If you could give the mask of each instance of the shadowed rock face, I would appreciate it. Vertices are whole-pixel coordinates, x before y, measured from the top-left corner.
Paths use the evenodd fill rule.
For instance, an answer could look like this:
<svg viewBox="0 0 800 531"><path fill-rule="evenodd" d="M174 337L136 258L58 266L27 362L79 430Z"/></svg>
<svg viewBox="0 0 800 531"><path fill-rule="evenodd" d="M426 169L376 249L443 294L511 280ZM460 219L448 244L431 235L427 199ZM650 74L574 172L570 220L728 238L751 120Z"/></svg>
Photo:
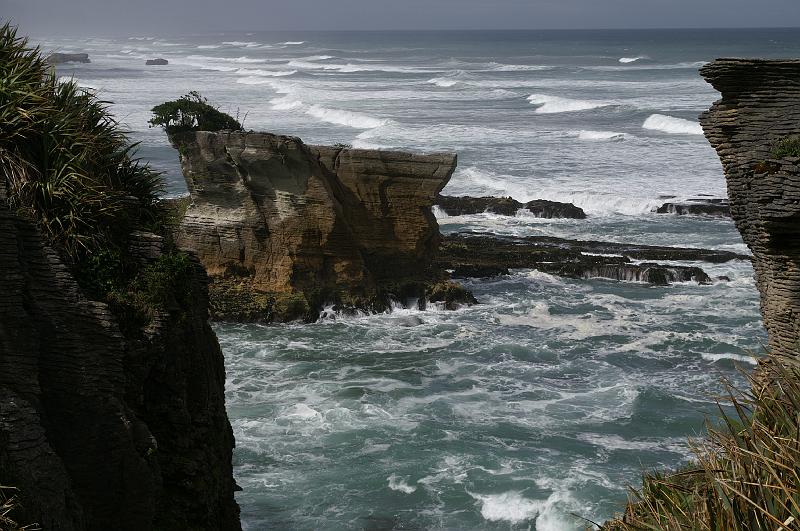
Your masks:
<svg viewBox="0 0 800 531"><path fill-rule="evenodd" d="M171 135L171 140L178 149L192 201L175 238L180 246L194 250L216 284L228 288L235 283L236 297L257 298L257 294L303 294L311 308L326 300L347 300L358 307L386 287L424 281L432 277L431 263L439 244L438 225L430 209L436 196L449 180L456 166L455 154L421 155L407 153L305 145L299 138L262 133L228 132L190 132Z"/></svg>
<svg viewBox="0 0 800 531"><path fill-rule="evenodd" d="M179 309L180 315L159 314L143 336L127 340L120 331L119 321L104 303L88 300L56 253L46 245L34 225L8 211L0 197L0 476L2 483L18 487L22 497L22 513L13 515L22 523L38 522L42 528L63 530L240 529L230 460L234 441L224 408L224 361L214 333L209 326L204 272L197 262L191 283L193 307ZM141 234L130 252L145 261L157 257L163 244L158 236Z"/></svg>
<svg viewBox="0 0 800 531"><path fill-rule="evenodd" d="M450 216L455 216L477 214L487 212L507 216L515 216L520 209L526 209L536 217L545 218L561 218L586 219L586 214L582 209L570 203L563 203L539 199L523 204L510 197L504 197L438 196L435 204Z"/></svg>
<svg viewBox="0 0 800 531"><path fill-rule="evenodd" d="M800 160L792 157L775 159L771 151L777 142L789 136L800 133L800 61L721 59L702 67L700 74L723 95L701 118L706 137L719 155L726 175L731 214L745 242L753 252L756 280L761 296L761 307L765 325L769 334L769 347L777 354L797 356L800 337L800 166Z"/></svg>

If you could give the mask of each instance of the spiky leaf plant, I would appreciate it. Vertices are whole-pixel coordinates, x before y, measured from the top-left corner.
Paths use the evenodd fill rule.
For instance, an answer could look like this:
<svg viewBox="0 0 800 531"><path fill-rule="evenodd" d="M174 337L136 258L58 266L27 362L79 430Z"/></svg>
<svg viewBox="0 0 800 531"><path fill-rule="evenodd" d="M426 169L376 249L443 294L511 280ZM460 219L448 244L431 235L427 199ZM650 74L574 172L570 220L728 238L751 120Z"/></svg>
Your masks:
<svg viewBox="0 0 800 531"><path fill-rule="evenodd" d="M787 531L800 529L800 368L797 361L770 355L761 365L755 375L749 375L750 391L738 391L728 385L727 400L735 412L730 414L721 406L721 424L708 426L708 439L693 442L694 464L682 471L671 475L646 474L642 490L633 490L624 516L604 525L605 530L652 530L757 531L762 530Z"/></svg>
<svg viewBox="0 0 800 531"><path fill-rule="evenodd" d="M19 499L17 493L17 489L0 485L0 529L7 531L36 531L40 529L38 526L32 524L24 525L20 525L16 520L14 516L15 509L19 507Z"/></svg>
<svg viewBox="0 0 800 531"><path fill-rule="evenodd" d="M108 110L108 102L99 100L92 92L82 89L73 81L59 82L52 67L42 58L39 48L30 48L26 38L18 37L16 28L7 23L0 28L0 184L6 188L7 201L11 207L35 220L54 246L73 262L78 263L101 250L123 250L131 230L157 223L161 215L158 199L161 183L160 175L135 158L135 149Z"/></svg>

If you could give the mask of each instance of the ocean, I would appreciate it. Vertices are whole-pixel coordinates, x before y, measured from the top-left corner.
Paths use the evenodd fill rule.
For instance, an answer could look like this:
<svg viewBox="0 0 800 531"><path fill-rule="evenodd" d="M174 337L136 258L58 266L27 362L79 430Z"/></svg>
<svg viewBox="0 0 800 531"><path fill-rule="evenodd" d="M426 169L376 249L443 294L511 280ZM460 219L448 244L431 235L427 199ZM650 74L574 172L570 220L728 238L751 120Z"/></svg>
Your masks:
<svg viewBox="0 0 800 531"><path fill-rule="evenodd" d="M318 323L277 325L214 324L226 358L228 410L237 443L234 459L243 523L248 530L532 529L543 531L583 529L622 510L628 485L638 485L643 470L677 467L691 458L686 437L699 435L725 379L741 384L766 339L749 261L700 265L713 277L730 277L707 286L683 282L666 287L598 280L568 280L527 269L508 276L466 282L481 304L455 311L394 309L393 313L347 317L328 313ZM195 89L251 129L301 136L306 142L430 152L457 151L460 164L444 194L509 196L521 201L541 198L574 203L587 211L586 221L482 215L455 217L436 212L443 233L467 230L747 251L730 219L655 214L652 210L670 198L726 197L721 164L703 136L696 117L719 96L698 74L699 66L717 57L800 57L800 30L650 30L646 31L268 32L110 38L33 37L46 50L89 53L93 63L60 65L58 73L98 92L140 145L139 154L165 173L167 195L186 194L176 154L160 129L147 128L150 107ZM168 58L169 66L144 66L145 59Z"/></svg>

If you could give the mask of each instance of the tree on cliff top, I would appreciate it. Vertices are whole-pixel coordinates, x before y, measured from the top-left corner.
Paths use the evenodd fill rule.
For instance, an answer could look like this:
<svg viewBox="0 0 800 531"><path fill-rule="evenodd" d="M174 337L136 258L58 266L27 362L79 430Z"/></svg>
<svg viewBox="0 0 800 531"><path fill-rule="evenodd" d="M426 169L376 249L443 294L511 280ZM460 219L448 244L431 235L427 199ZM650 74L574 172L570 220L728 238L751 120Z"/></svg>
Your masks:
<svg viewBox="0 0 800 531"><path fill-rule="evenodd" d="M149 122L151 127L162 126L168 134L193 130L211 131L228 130L238 131L243 129L242 125L235 119L229 115L208 104L208 100L195 91L191 91L190 93L176 100L166 102L156 106L152 110L154 116Z"/></svg>

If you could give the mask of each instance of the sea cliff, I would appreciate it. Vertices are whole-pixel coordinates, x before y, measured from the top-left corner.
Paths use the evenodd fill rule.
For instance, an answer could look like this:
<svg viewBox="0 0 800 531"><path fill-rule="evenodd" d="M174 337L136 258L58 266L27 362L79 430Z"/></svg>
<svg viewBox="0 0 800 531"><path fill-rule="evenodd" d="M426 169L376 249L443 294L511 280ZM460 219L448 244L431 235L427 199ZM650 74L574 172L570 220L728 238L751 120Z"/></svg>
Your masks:
<svg viewBox="0 0 800 531"><path fill-rule="evenodd" d="M797 155L781 153L775 148L800 133L800 61L733 59L719 59L703 67L700 74L723 95L700 119L707 138L719 155L726 175L731 214L742 237L752 252L756 279L761 298L761 310L768 333L770 350L777 355L797 356L800 339L800 214L800 159Z"/></svg>
<svg viewBox="0 0 800 531"><path fill-rule="evenodd" d="M177 244L196 253L212 278L212 306L216 317L243 320L287 320L302 317L313 319L325 302L346 309L385 310L392 301L424 301L427 291L442 275L431 267L440 242L438 225L431 209L436 197L449 180L456 166L455 154L422 155L399 152L305 145L299 138L265 133L188 131L169 135L178 150L191 201L176 234Z"/></svg>
<svg viewBox="0 0 800 531"><path fill-rule="evenodd" d="M13 515L20 523L37 523L44 529L75 530L106 530L187 529L232 530L240 529L230 460L234 441L225 410L223 356L208 320L205 274L197 261L191 262L186 305L176 300L170 310L158 313L142 335L122 331L127 324L103 302L88 299L68 268L32 222L9 211L0 197L0 476L3 484L18 487L22 505ZM143 266L161 257L164 239L151 234L137 234L129 250Z"/></svg>

